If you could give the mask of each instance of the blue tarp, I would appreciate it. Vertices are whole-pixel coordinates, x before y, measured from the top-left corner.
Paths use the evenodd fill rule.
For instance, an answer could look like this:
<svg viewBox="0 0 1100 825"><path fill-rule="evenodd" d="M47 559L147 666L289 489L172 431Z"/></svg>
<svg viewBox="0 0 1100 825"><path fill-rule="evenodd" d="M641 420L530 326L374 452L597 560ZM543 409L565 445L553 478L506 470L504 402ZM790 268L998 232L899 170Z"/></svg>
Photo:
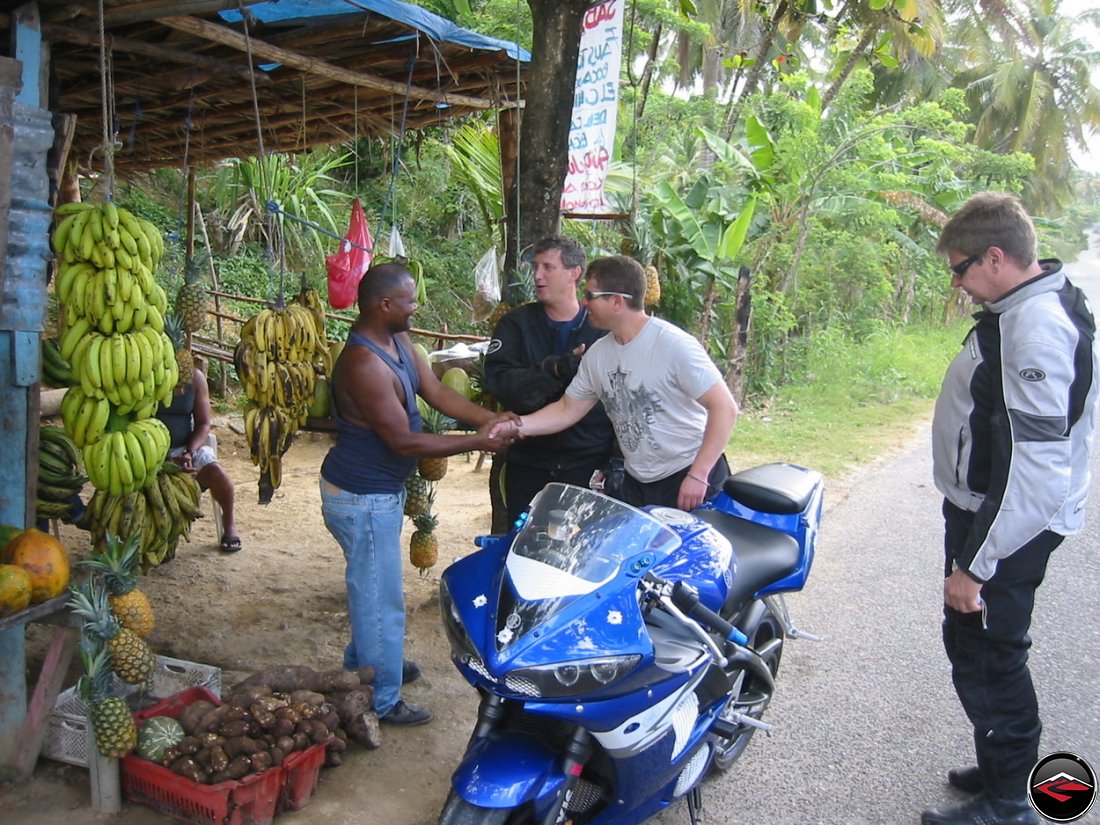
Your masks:
<svg viewBox="0 0 1100 825"><path fill-rule="evenodd" d="M439 42L452 42L469 48L490 51L505 51L511 58L526 62L530 62L530 54L516 43L486 36L462 27L449 20L420 7L397 0L271 0L248 6L248 12L264 23L344 15L361 15L365 13L375 13L413 27ZM236 10L225 10L218 13L226 22L235 23L242 21L241 13Z"/></svg>

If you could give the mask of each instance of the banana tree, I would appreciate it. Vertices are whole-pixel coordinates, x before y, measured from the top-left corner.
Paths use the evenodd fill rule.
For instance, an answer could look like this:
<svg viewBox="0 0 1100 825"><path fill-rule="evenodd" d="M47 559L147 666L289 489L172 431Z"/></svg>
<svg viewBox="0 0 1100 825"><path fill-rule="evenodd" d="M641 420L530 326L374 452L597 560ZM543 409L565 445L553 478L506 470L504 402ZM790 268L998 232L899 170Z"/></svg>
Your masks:
<svg viewBox="0 0 1100 825"><path fill-rule="evenodd" d="M699 129L699 134L716 157L715 165L699 175L690 189L682 196L667 179L649 191L651 220L666 257L673 259L678 272L691 283L691 291L702 296L697 325L697 334L701 342L708 345L718 303L732 304L736 309L735 327L728 346L718 346L727 359L727 380L733 389L740 389L740 373L750 314L747 269L738 265L738 258L755 223L758 195L772 186L770 171L774 158L774 148L767 132L754 117L746 123L747 140L743 145L734 145L707 129Z"/></svg>

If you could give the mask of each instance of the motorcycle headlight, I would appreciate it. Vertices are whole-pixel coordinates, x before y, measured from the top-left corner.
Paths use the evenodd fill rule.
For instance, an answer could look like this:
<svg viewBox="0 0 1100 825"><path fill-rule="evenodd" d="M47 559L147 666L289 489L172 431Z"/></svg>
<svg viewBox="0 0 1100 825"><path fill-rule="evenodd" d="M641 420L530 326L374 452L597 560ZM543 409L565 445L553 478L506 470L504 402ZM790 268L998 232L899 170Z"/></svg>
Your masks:
<svg viewBox="0 0 1100 825"><path fill-rule="evenodd" d="M527 688L518 692L549 698L563 697L597 691L626 676L633 671L642 658L639 654L595 658L514 670L507 674L506 685L523 685Z"/></svg>
<svg viewBox="0 0 1100 825"><path fill-rule="evenodd" d="M440 580L440 609L442 623L450 644L453 658L461 660L480 659L471 638L465 628L445 580Z"/></svg>

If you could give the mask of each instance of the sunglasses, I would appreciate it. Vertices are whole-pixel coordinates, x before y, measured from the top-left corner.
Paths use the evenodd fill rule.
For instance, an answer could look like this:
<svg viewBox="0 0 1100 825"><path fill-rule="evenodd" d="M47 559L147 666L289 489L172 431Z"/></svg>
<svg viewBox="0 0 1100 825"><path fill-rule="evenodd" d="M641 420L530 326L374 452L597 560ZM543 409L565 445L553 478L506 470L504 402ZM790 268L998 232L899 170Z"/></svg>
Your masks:
<svg viewBox="0 0 1100 825"><path fill-rule="evenodd" d="M598 298L612 296L619 296L625 299L633 299L633 295L628 293L613 291L594 291L584 290L584 297L586 301L591 301Z"/></svg>
<svg viewBox="0 0 1100 825"><path fill-rule="evenodd" d="M983 257L984 251L969 257L950 267L956 278L962 278L971 266Z"/></svg>

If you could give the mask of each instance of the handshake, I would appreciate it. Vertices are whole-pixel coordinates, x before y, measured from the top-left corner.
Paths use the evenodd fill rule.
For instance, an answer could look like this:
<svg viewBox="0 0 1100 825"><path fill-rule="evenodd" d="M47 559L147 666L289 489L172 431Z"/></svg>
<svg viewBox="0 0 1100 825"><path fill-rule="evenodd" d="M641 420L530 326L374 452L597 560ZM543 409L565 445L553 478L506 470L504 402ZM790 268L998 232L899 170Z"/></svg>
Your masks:
<svg viewBox="0 0 1100 825"><path fill-rule="evenodd" d="M501 412L479 428L477 436L480 443L479 449L484 452L496 453L508 447L520 437L522 427L519 416L510 412Z"/></svg>

